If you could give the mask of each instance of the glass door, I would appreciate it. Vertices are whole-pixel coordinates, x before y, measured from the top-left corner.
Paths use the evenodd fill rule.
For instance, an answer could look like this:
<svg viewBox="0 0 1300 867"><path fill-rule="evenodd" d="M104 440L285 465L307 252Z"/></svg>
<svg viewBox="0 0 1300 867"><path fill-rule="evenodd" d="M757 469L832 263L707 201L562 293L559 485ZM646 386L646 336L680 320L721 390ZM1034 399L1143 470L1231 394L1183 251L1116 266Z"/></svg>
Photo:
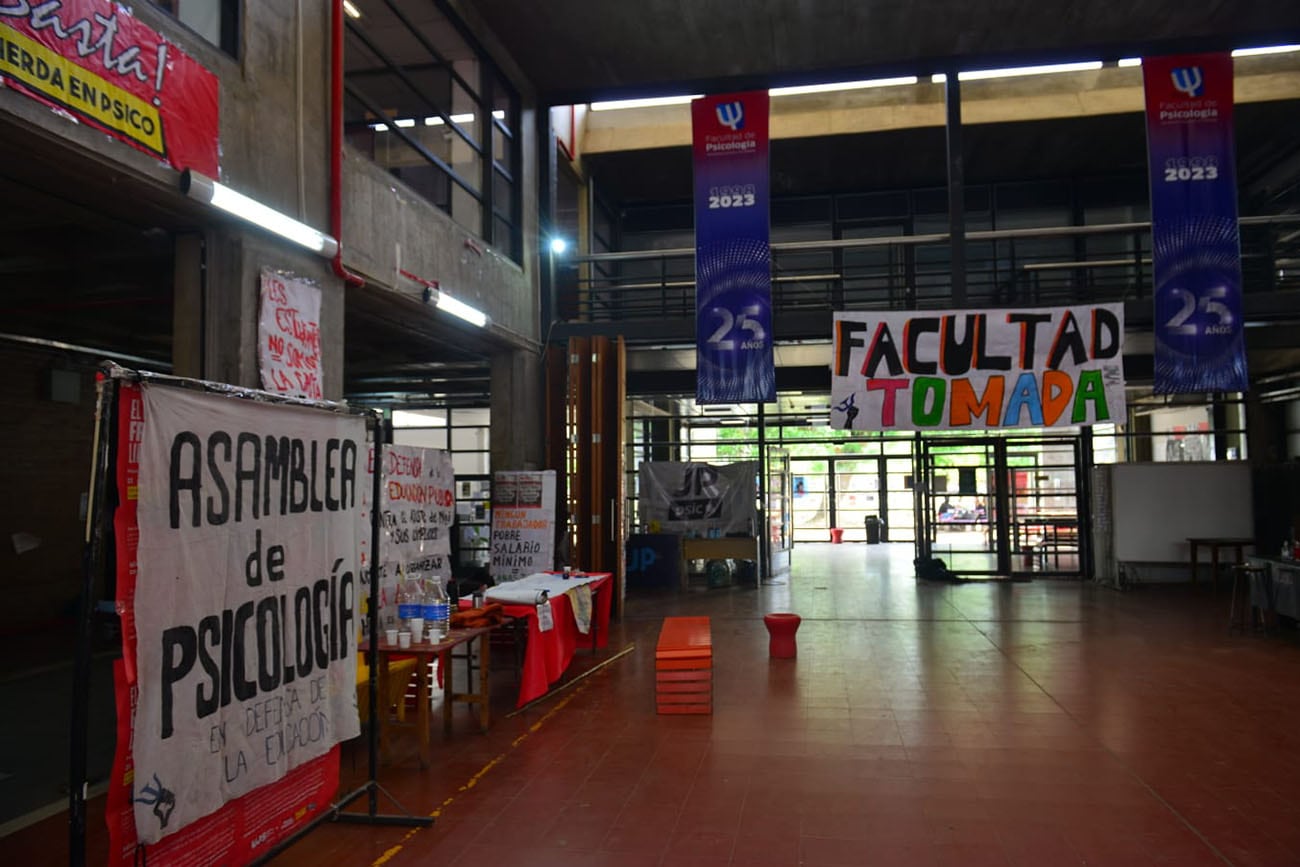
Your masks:
<svg viewBox="0 0 1300 867"><path fill-rule="evenodd" d="M1012 572L1061 576L1078 576L1082 574L1080 532L1080 486L1081 448L1077 437L1048 439L1044 438L1008 439L1005 475L1011 527Z"/></svg>
<svg viewBox="0 0 1300 867"><path fill-rule="evenodd" d="M769 577L783 573L790 568L793 542L791 530L791 505L793 500L790 457L787 450L769 446L766 458L767 472L766 476L767 494L765 504L765 511L768 530L766 539L768 568L764 577Z"/></svg>
<svg viewBox="0 0 1300 867"><path fill-rule="evenodd" d="M793 542L825 542L830 540L830 505L828 459L805 459L791 458L790 471L792 480L791 521Z"/></svg>
<svg viewBox="0 0 1300 867"><path fill-rule="evenodd" d="M795 542L826 542L832 539L832 528L840 530L843 542L866 542L866 519L872 516L881 518L889 523L890 472L896 470L900 487L905 480L904 466L910 459L904 458L891 464L887 457L875 455L813 459L791 458L792 491L791 511ZM910 533L910 515L908 520L899 519L899 539L906 541ZM905 511L911 511L910 493L903 492L908 501Z"/></svg>
<svg viewBox="0 0 1300 867"><path fill-rule="evenodd" d="M880 517L882 513L881 468L882 459L878 457L866 457L858 459L834 458L831 463L834 473L834 494L831 518L832 525L843 530L843 540L847 542L863 542L867 540L866 519L870 516Z"/></svg>
<svg viewBox="0 0 1300 867"><path fill-rule="evenodd" d="M1080 528L1082 450L1078 437L1023 437L924 439L919 463L924 485L918 497L919 555L941 558L950 570L960 575L1042 575L1081 577L1083 556Z"/></svg>
<svg viewBox="0 0 1300 867"><path fill-rule="evenodd" d="M1007 574L1005 546L1000 543L1006 534L998 499L999 460L1002 456L1002 441L997 439L952 438L943 440L926 440L923 446L923 471L925 483L922 492L920 515L925 524L923 555L943 559L949 569L959 574Z"/></svg>

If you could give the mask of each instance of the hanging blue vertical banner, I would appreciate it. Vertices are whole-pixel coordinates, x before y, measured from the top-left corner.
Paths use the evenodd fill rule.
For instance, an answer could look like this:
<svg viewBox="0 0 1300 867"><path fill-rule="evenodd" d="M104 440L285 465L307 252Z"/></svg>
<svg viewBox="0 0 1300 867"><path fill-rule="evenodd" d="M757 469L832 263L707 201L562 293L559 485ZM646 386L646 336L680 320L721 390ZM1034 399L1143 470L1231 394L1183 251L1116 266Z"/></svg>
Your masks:
<svg viewBox="0 0 1300 867"><path fill-rule="evenodd" d="M766 91L709 96L692 102L696 245L697 404L775 401L775 373L771 323L771 258L769 240L769 97Z"/></svg>
<svg viewBox="0 0 1300 867"><path fill-rule="evenodd" d="M1232 60L1228 52L1143 58L1151 192L1154 287L1154 391L1159 394L1217 391L1246 391L1248 382L1242 311L1242 280L1235 172Z"/></svg>

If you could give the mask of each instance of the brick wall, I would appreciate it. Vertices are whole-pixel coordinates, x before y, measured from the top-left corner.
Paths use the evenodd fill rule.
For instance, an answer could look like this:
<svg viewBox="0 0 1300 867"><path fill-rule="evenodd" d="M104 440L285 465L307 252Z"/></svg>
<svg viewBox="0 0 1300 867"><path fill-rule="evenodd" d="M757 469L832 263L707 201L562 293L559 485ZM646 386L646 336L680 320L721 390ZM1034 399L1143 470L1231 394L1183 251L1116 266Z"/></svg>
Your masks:
<svg viewBox="0 0 1300 867"><path fill-rule="evenodd" d="M80 516L82 497L89 490L94 422L94 365L70 359L59 353L0 344L0 450L0 582L0 636L12 637L72 624L81 578L83 524ZM50 398L50 371L73 371L80 389L77 403L58 402ZM16 551L15 533L37 537L39 545L21 554Z"/></svg>

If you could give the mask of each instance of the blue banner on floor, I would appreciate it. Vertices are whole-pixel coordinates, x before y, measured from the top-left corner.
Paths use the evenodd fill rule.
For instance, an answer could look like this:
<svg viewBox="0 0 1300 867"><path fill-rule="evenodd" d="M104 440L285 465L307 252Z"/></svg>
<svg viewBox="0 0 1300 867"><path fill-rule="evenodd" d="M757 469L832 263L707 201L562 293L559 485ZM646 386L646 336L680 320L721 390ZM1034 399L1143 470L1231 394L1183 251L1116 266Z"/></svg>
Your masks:
<svg viewBox="0 0 1300 867"><path fill-rule="evenodd" d="M771 322L771 258L769 242L769 97L766 91L709 96L692 102L695 200L697 315L697 404L775 401L775 374Z"/></svg>
<svg viewBox="0 0 1300 867"><path fill-rule="evenodd" d="M1235 172L1232 59L1228 53L1143 58L1151 192L1154 287L1154 391L1159 394L1247 390L1248 382L1241 299L1242 283Z"/></svg>

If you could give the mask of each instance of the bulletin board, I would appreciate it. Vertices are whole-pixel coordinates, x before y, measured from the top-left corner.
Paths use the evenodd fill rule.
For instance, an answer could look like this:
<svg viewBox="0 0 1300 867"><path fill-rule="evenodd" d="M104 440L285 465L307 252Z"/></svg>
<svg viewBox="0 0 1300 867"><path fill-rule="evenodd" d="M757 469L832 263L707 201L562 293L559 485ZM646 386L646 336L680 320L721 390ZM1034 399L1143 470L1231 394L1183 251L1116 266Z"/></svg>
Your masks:
<svg viewBox="0 0 1300 867"><path fill-rule="evenodd" d="M1187 539L1191 537L1254 537L1251 473L1249 463L1243 462L1120 463L1111 466L1111 505L1115 560L1120 562L1149 563L1187 562L1189 555Z"/></svg>

